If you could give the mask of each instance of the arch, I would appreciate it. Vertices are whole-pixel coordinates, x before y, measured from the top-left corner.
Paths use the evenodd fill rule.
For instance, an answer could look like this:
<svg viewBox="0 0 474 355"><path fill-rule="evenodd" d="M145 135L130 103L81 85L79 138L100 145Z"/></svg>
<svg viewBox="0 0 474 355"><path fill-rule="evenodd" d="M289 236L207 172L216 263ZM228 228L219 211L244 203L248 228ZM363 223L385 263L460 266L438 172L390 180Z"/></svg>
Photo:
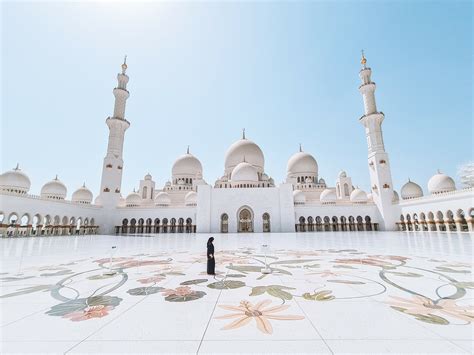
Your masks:
<svg viewBox="0 0 474 355"><path fill-rule="evenodd" d="M251 208L247 206L242 206L239 210L237 214L238 228L238 232L241 233L246 233L253 232L254 229L253 224L254 218L254 214Z"/></svg>
<svg viewBox="0 0 474 355"><path fill-rule="evenodd" d="M83 222L82 217L78 217L80 218L77 218L76 225L76 234L80 234L81 230L83 226Z"/></svg>
<svg viewBox="0 0 474 355"><path fill-rule="evenodd" d="M464 211L462 209L458 209L456 213L456 223L459 227L458 228L459 231L467 231L469 230L467 222Z"/></svg>
<svg viewBox="0 0 474 355"><path fill-rule="evenodd" d="M270 214L265 212L262 216L263 224L263 232L269 232L271 231L270 220Z"/></svg>
<svg viewBox="0 0 474 355"><path fill-rule="evenodd" d="M166 218L165 217L162 221L162 229L163 233L168 233L168 219Z"/></svg>
<svg viewBox="0 0 474 355"><path fill-rule="evenodd" d="M63 216L61 224L63 225L61 226L67 226L68 224L69 218L67 216Z"/></svg>
<svg viewBox="0 0 474 355"><path fill-rule="evenodd" d="M42 218L40 214L36 214L33 216L32 223L32 234L34 235L38 234L38 229L42 222Z"/></svg>
<svg viewBox="0 0 474 355"><path fill-rule="evenodd" d="M23 227L27 227L30 223L30 218L29 214L25 213L25 215L24 213L20 220L20 225Z"/></svg>
<svg viewBox="0 0 474 355"><path fill-rule="evenodd" d="M342 231L347 231L347 218L345 216L341 216L340 218L341 228Z"/></svg>
<svg viewBox="0 0 474 355"><path fill-rule="evenodd" d="M307 218L308 224L308 231L314 231L314 221L312 216L310 216Z"/></svg>
<svg viewBox="0 0 474 355"><path fill-rule="evenodd" d="M220 227L221 233L228 233L228 215L225 213L223 213L220 218L220 222L221 228Z"/></svg>
<svg viewBox="0 0 474 355"><path fill-rule="evenodd" d="M4 223L5 215L3 212L0 212L0 224L3 224Z"/></svg>
<svg viewBox="0 0 474 355"><path fill-rule="evenodd" d="M143 218L139 218L138 223L137 233L143 233L144 231L144 223L145 223Z"/></svg>
<svg viewBox="0 0 474 355"><path fill-rule="evenodd" d="M297 231L304 232L306 231L305 227L305 223L306 223L305 217L301 216L299 219L299 225L297 229Z"/></svg>
<svg viewBox="0 0 474 355"><path fill-rule="evenodd" d="M186 221L186 231L187 233L191 233L195 232L195 226L192 225L192 220L191 218L187 218Z"/></svg>
<svg viewBox="0 0 474 355"><path fill-rule="evenodd" d="M18 214L14 212L10 214L8 218L8 224L12 226L12 225L16 225L18 222Z"/></svg>
<svg viewBox="0 0 474 355"><path fill-rule="evenodd" d="M322 231L322 220L320 216L318 216L315 218L316 226L316 231Z"/></svg>
<svg viewBox="0 0 474 355"><path fill-rule="evenodd" d="M356 230L355 227L355 220L353 216L349 216L348 220L349 222L349 229L350 231L354 231Z"/></svg>
<svg viewBox="0 0 474 355"><path fill-rule="evenodd" d="M445 222L447 230L450 231L456 231L456 225L454 219L454 215L452 211L451 210L447 210L445 214L446 218Z"/></svg>
<svg viewBox="0 0 474 355"><path fill-rule="evenodd" d="M176 220L175 218L171 218L170 224L171 224L170 232L173 233L177 232L176 231Z"/></svg>
<svg viewBox="0 0 474 355"><path fill-rule="evenodd" d="M332 231L338 231L339 227L338 229L338 218L335 216L334 215L331 219L332 225Z"/></svg>
<svg viewBox="0 0 474 355"><path fill-rule="evenodd" d="M154 223L154 232L156 233L160 233L160 220L159 218L155 218Z"/></svg>
<svg viewBox="0 0 474 355"><path fill-rule="evenodd" d="M365 220L366 230L368 231L372 231L373 229L372 224L371 217L367 215L366 217L365 215L364 222Z"/></svg>
<svg viewBox="0 0 474 355"><path fill-rule="evenodd" d="M147 197L147 190L148 190L147 186L144 186L142 192L142 199L146 199Z"/></svg>
<svg viewBox="0 0 474 355"><path fill-rule="evenodd" d="M184 231L184 220L182 217L178 219L178 233L183 233Z"/></svg>
<svg viewBox="0 0 474 355"><path fill-rule="evenodd" d="M364 227L363 229L363 218L361 216L357 216L356 220L357 222L357 230L359 231L363 231Z"/></svg>
<svg viewBox="0 0 474 355"><path fill-rule="evenodd" d="M130 233L136 233L136 226L137 222L135 218L132 218L130 221L130 227L129 229Z"/></svg>
<svg viewBox="0 0 474 355"><path fill-rule="evenodd" d="M330 218L327 216L326 215L323 219L324 223L324 231L330 231Z"/></svg>

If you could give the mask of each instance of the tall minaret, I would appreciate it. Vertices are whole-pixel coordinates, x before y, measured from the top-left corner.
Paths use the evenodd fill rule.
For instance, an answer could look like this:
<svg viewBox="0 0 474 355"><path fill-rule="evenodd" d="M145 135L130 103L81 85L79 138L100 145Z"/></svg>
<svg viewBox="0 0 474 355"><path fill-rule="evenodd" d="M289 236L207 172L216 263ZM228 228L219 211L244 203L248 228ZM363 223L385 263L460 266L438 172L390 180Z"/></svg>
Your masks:
<svg viewBox="0 0 474 355"><path fill-rule="evenodd" d="M125 109L126 101L129 97L129 93L126 87L130 77L126 75L127 66L125 57L122 66L122 72L117 75L118 85L113 91L115 97L115 101L113 117L107 117L106 122L109 128L109 133L107 153L104 159L101 183L100 200L103 205L116 206L119 200L120 196L122 178L123 164L123 148L125 131L129 128L130 124L125 118Z"/></svg>
<svg viewBox="0 0 474 355"><path fill-rule="evenodd" d="M397 217L396 212L392 204L393 194L393 190L390 163L387 152L385 150L381 125L384 119L384 113L377 111L375 95L376 84L371 81L371 69L366 66L367 61L362 50L362 58L361 60L362 68L359 73L362 84L360 85L359 90L363 97L365 114L359 120L365 128L368 148L368 161L371 184L372 197L378 208L383 220L381 229L388 230L395 230L395 225Z"/></svg>

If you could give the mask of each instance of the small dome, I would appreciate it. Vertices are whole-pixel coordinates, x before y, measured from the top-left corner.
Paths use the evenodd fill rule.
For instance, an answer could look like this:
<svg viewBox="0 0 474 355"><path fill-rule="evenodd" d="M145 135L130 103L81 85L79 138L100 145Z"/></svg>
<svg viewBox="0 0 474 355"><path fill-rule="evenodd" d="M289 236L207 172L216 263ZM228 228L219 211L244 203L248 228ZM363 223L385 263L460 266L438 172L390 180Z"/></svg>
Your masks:
<svg viewBox="0 0 474 355"><path fill-rule="evenodd" d="M25 194L29 191L31 184L29 177L25 173L21 171L18 166L14 169L6 172L0 175L0 190L10 192L15 192L21 194Z"/></svg>
<svg viewBox="0 0 474 355"><path fill-rule="evenodd" d="M166 187L170 187L171 186L171 182L169 181L168 180L165 184Z"/></svg>
<svg viewBox="0 0 474 355"><path fill-rule="evenodd" d="M144 180L148 180L146 181L151 180L152 180L152 178L151 174L147 173L149 174L145 175Z"/></svg>
<svg viewBox="0 0 474 355"><path fill-rule="evenodd" d="M326 184L324 179L322 178L319 179L319 184L325 185Z"/></svg>
<svg viewBox="0 0 474 355"><path fill-rule="evenodd" d="M202 177L202 166L199 160L193 155L188 152L177 159L174 163L172 169L172 174L173 178L186 177L195 177L200 173Z"/></svg>
<svg viewBox="0 0 474 355"><path fill-rule="evenodd" d="M313 182L313 181L311 177L307 177L305 180L305 183L309 184Z"/></svg>
<svg viewBox="0 0 474 355"><path fill-rule="evenodd" d="M294 204L297 205L301 205L306 203L306 197L302 190L294 190L293 192Z"/></svg>
<svg viewBox="0 0 474 355"><path fill-rule="evenodd" d="M227 151L225 157L225 173L230 174L234 169L238 165L245 159L248 163L256 167L259 172L263 172L264 164L264 156L262 151L259 146L250 140L242 138L231 145Z"/></svg>
<svg viewBox="0 0 474 355"><path fill-rule="evenodd" d="M335 189L326 189L321 193L320 197L320 201L324 203L329 203L333 202L335 203L337 198Z"/></svg>
<svg viewBox="0 0 474 355"><path fill-rule="evenodd" d="M85 204L89 204L91 203L93 199L93 195L91 191L83 184L83 186L76 190L72 195L72 201L75 202Z"/></svg>
<svg viewBox="0 0 474 355"><path fill-rule="evenodd" d="M171 204L171 200L169 194L166 192L160 192L156 195L155 200L155 205L160 206L168 206Z"/></svg>
<svg viewBox="0 0 474 355"><path fill-rule="evenodd" d="M253 181L257 182L258 180L258 174L256 169L254 166L247 162L240 162L234 169L231 174L231 181L235 182L238 181Z"/></svg>
<svg viewBox="0 0 474 355"><path fill-rule="evenodd" d="M366 203L368 200L367 193L362 190L358 188L355 188L352 192L350 196L350 201L354 203Z"/></svg>
<svg viewBox="0 0 474 355"><path fill-rule="evenodd" d="M125 202L126 207L136 207L141 205L142 200L139 194L135 191L135 190L127 196Z"/></svg>
<svg viewBox="0 0 474 355"><path fill-rule="evenodd" d="M450 177L440 172L438 172L438 173L431 177L428 183L428 189L431 194L437 194L451 191L455 190L455 184L454 180Z"/></svg>
<svg viewBox="0 0 474 355"><path fill-rule="evenodd" d="M307 175L309 174L315 176L318 174L318 167L317 163L315 159L311 154L301 151L299 151L292 156L288 161L287 166L287 176Z"/></svg>
<svg viewBox="0 0 474 355"><path fill-rule="evenodd" d="M189 191L185 196L185 205L188 206L195 206L197 203L197 193L193 191Z"/></svg>
<svg viewBox="0 0 474 355"><path fill-rule="evenodd" d="M392 203L398 203L400 198L399 199L399 194L394 190L393 192ZM372 194L369 194L368 193L368 197L370 200L372 196L371 195ZM370 198L369 196L369 195L370 195Z"/></svg>
<svg viewBox="0 0 474 355"><path fill-rule="evenodd" d="M401 196L403 200L421 197L423 196L423 192L421 187L417 184L409 180L401 189Z"/></svg>
<svg viewBox="0 0 474 355"><path fill-rule="evenodd" d="M67 189L65 185L59 180L57 176L52 180L44 185L43 186L41 190L41 196L42 198L51 199L64 200L66 197L67 193Z"/></svg>
<svg viewBox="0 0 474 355"><path fill-rule="evenodd" d="M346 172L342 170L342 171L339 172L338 177L341 178L345 178L347 177L347 173Z"/></svg>

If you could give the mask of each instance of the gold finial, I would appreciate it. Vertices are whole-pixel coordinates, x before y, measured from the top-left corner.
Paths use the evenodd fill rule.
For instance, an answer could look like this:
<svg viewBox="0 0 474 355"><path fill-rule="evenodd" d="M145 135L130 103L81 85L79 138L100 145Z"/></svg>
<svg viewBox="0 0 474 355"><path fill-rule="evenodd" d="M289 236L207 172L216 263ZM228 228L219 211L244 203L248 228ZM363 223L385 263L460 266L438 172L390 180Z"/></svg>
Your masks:
<svg viewBox="0 0 474 355"><path fill-rule="evenodd" d="M245 128L243 128L242 133L242 139L246 139L245 132Z"/></svg>
<svg viewBox="0 0 474 355"><path fill-rule="evenodd" d="M122 67L122 74L126 74L125 73L128 67L126 63L127 58L127 54L126 56L125 54L124 61L121 67Z"/></svg>
<svg viewBox="0 0 474 355"><path fill-rule="evenodd" d="M18 171L19 169L20 171L19 164L18 162L14 170Z"/></svg>
<svg viewBox="0 0 474 355"><path fill-rule="evenodd" d="M185 153L190 154L190 148L189 150L190 146L188 144L187 148L187 152Z"/></svg>
<svg viewBox="0 0 474 355"><path fill-rule="evenodd" d="M299 152L300 152L304 151L302 149L302 145L303 144L299 143Z"/></svg>
<svg viewBox="0 0 474 355"><path fill-rule="evenodd" d="M82 187L85 188L86 186L84 181Z"/></svg>
<svg viewBox="0 0 474 355"><path fill-rule="evenodd" d="M365 68L367 60L366 59L364 52L364 50L361 50L362 57L361 58L361 63L364 67Z"/></svg>
<svg viewBox="0 0 474 355"><path fill-rule="evenodd" d="M57 173L54 180L58 180L58 176Z"/></svg>

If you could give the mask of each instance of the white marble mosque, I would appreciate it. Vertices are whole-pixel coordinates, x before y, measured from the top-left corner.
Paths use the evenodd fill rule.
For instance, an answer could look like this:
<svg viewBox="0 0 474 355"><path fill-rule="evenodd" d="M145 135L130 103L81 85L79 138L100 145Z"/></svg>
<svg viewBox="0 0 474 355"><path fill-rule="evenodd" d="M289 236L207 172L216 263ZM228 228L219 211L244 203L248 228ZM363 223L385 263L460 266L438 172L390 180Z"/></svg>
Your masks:
<svg viewBox="0 0 474 355"><path fill-rule="evenodd" d="M359 89L363 99L364 111L359 120L364 129L368 147L367 168L370 174L370 192L361 190L346 171L341 171L332 183L322 177L315 157L301 148L288 160L286 181L278 185L266 170L264 153L256 143L249 139L243 131L240 139L231 144L224 157L223 175L212 184L203 179L203 166L198 158L189 151L177 158L172 167L170 181L158 187L150 174L145 175L138 188L128 194L122 191L123 153L125 134L131 123L126 119L125 106L130 94L127 88L128 80L126 59L122 65L122 71L117 76L118 84L113 90L115 101L113 115L105 120L109 130L108 146L102 169L101 187L95 199L92 192L84 185L75 190L68 200L68 188L57 176L43 186L39 195L30 194L30 179L26 173L27 167L17 167L0 175L0 235L6 236L41 235L110 234L279 232L358 231L472 231L474 223L473 188L457 188L453 179L438 170L427 183L429 195L424 196L422 188L416 182L410 181L403 185L398 193L393 185L390 161L383 139L382 125L385 115L376 107L375 92L376 86L372 79L372 71L363 55L359 75L361 82Z"/></svg>

